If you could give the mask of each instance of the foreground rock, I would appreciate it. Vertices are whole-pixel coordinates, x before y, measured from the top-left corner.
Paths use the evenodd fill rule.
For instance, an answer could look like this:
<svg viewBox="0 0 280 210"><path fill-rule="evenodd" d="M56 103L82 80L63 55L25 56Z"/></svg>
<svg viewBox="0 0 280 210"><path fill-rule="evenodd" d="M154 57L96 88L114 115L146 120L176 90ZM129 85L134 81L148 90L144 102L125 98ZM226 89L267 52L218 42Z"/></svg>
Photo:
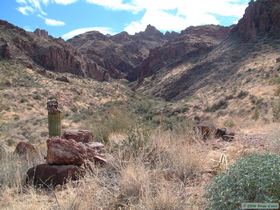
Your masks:
<svg viewBox="0 0 280 210"><path fill-rule="evenodd" d="M65 130L63 134L63 138L68 139L72 139L76 141L77 142L88 143L93 141L93 135L90 131L86 130Z"/></svg>
<svg viewBox="0 0 280 210"><path fill-rule="evenodd" d="M73 165L58 165L40 164L28 170L27 175L26 183L29 184L33 184L34 186L41 187L54 187L58 185L62 185L66 183L69 180L74 181L79 179L80 178L85 176L85 170L80 167Z"/></svg>
<svg viewBox="0 0 280 210"><path fill-rule="evenodd" d="M101 163L106 163L106 159L100 154L99 153L99 149L101 145L96 143L90 144L84 144L80 142L76 142L75 140L71 139L65 139L57 137L53 138L51 138L47 140L47 163L50 164L62 165L66 165L70 164L80 166L88 161L96 162Z"/></svg>
<svg viewBox="0 0 280 210"><path fill-rule="evenodd" d="M83 164L86 157L86 149L84 145L75 141L71 139L70 140L62 139L58 137L54 137L56 138L51 138L47 140L47 163L51 164L62 165L75 165L79 166Z"/></svg>
<svg viewBox="0 0 280 210"><path fill-rule="evenodd" d="M26 184L32 184L38 187L46 187L60 185L66 184L65 183L70 180L77 180L81 177L85 176L86 169L92 172L94 172L92 165L92 163L100 165L103 165L107 163L105 156L101 153L101 149L104 145L100 143L96 142L86 143L78 142L73 139L66 139L58 137L54 137L47 140L47 154L46 161L47 163L38 165L28 170Z"/></svg>

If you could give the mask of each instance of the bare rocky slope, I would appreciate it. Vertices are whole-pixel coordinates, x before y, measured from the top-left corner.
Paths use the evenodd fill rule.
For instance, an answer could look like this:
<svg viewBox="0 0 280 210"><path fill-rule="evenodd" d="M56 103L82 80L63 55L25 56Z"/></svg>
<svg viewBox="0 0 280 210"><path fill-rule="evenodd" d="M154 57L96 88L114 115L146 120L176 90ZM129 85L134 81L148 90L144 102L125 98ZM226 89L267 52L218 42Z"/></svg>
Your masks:
<svg viewBox="0 0 280 210"><path fill-rule="evenodd" d="M49 37L47 32L42 30L36 30L34 33L28 32L0 19L0 59L5 59L16 60L24 64L29 67L37 66L38 67L56 72L66 72L81 76L93 78L99 81L109 80L109 76L105 69L93 62L82 56L78 51L61 39L57 39L50 36Z"/></svg>

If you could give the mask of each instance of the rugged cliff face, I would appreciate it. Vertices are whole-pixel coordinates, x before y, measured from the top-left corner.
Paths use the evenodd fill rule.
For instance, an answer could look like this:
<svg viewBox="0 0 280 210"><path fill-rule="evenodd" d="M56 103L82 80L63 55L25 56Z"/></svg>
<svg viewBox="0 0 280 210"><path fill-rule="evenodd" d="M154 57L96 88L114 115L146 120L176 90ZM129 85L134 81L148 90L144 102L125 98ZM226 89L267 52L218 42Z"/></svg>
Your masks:
<svg viewBox="0 0 280 210"><path fill-rule="evenodd" d="M0 58L5 59L13 59L21 61L30 67L37 65L49 70L56 72L67 72L78 75L93 78L99 81L108 80L108 75L105 69L99 66L95 63L85 58L74 48L72 46L61 39L57 39L50 37L46 31L37 29L34 33L24 31L24 30L14 26L5 21L0 21Z"/></svg>
<svg viewBox="0 0 280 210"><path fill-rule="evenodd" d="M162 68L171 65L175 65L187 59L190 60L195 60L209 52L222 41L226 38L230 30L230 27L225 27L213 25L205 25L207 26L190 27L183 31L179 34L173 34L173 37L170 37L168 42L165 42L163 45L150 50L149 56L139 65L135 71L138 76L140 83L146 77L151 75L155 73Z"/></svg>
<svg viewBox="0 0 280 210"><path fill-rule="evenodd" d="M256 40L256 39L266 35L275 36L279 36L280 30L280 0L262 0L254 1L252 0L247 8L243 17L239 22L237 26L233 29L232 34L242 39L243 41Z"/></svg>

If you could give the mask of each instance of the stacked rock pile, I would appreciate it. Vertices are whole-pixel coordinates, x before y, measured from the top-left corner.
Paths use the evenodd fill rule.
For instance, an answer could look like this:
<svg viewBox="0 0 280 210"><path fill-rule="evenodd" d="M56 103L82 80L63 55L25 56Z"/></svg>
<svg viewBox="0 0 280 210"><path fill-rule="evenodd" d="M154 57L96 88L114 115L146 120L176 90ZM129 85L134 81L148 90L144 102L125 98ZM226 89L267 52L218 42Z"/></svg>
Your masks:
<svg viewBox="0 0 280 210"><path fill-rule="evenodd" d="M68 130L63 133L62 137L52 137L47 140L47 150L46 163L40 164L34 167L30 168L27 172L27 183L32 184L36 186L47 187L51 186L54 187L57 185L61 185L65 184L68 180L77 180L85 176L87 170L93 171L92 166L94 164L100 164L102 165L107 163L106 159L104 154L102 154L104 145L98 142L94 142L92 133L86 130Z"/></svg>

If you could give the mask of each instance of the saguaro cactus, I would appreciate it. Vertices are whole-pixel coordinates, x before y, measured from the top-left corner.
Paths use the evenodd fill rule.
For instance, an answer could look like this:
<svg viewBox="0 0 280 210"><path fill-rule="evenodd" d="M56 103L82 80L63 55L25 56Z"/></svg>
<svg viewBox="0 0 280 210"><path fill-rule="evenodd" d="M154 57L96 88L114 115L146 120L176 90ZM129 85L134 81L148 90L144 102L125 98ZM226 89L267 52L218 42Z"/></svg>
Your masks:
<svg viewBox="0 0 280 210"><path fill-rule="evenodd" d="M61 136L61 112L58 108L58 103L56 99L54 98L49 98L47 102L48 117L48 121L49 137L57 136Z"/></svg>

